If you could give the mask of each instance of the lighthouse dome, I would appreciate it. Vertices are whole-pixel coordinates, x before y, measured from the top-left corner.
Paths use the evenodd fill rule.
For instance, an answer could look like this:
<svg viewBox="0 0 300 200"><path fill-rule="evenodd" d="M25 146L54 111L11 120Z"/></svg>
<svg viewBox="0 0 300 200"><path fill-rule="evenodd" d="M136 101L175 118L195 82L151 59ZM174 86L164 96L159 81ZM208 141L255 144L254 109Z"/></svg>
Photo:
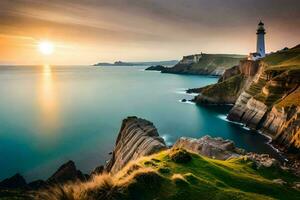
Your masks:
<svg viewBox="0 0 300 200"><path fill-rule="evenodd" d="M264 26L264 24L261 20L258 25L260 26Z"/></svg>

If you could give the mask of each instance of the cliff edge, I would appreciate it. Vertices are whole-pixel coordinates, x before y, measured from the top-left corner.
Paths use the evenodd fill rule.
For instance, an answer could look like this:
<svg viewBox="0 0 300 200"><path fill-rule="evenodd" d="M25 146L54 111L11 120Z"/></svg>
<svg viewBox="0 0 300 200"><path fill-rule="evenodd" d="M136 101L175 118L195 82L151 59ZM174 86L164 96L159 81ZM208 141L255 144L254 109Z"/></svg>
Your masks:
<svg viewBox="0 0 300 200"><path fill-rule="evenodd" d="M164 73L184 74L203 75L212 75L221 76L225 71L227 69L233 66L238 64L240 60L245 58L246 57L242 55L220 54L208 54L200 53L202 54L197 54L193 55L185 56L174 66L169 68L162 69L161 72Z"/></svg>

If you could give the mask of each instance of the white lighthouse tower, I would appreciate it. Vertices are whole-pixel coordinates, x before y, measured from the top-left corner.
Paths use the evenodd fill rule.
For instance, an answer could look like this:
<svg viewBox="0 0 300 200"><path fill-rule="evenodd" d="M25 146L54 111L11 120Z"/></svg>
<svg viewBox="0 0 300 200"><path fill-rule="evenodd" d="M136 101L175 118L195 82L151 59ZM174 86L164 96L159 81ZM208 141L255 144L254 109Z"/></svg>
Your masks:
<svg viewBox="0 0 300 200"><path fill-rule="evenodd" d="M254 53L250 53L248 57L248 60L252 60L254 61L261 58L265 57L265 36L266 32L265 31L264 24L261 20L258 25L257 31L256 33L257 37L256 52Z"/></svg>
<svg viewBox="0 0 300 200"><path fill-rule="evenodd" d="M261 55L259 56L261 57L265 57L265 35L266 31L265 33L264 22L263 24L261 20L260 23L258 25L257 34L256 32L257 36L257 48L256 52Z"/></svg>

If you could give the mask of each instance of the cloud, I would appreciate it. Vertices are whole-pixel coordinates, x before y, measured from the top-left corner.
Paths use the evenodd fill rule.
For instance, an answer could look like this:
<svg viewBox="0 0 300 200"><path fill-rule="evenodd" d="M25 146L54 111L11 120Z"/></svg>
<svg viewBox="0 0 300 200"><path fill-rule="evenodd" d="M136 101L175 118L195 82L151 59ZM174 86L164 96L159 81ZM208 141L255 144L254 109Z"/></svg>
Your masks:
<svg viewBox="0 0 300 200"><path fill-rule="evenodd" d="M67 43L80 44L86 48L90 47L97 48L102 51L108 46L112 49L124 48L128 51L138 52L142 48L144 53L148 51L152 53L159 49L164 52L168 52L172 58L178 58L179 54L200 51L219 52L221 47L226 51L245 53L251 49L255 35L256 24L260 18L266 22L268 34L273 42L266 44L270 50L298 43L297 38L300 33L300 2L296 0L225 0L115 0L53 0L49 1L31 0L0 0L0 34L22 37L29 37L38 40L45 37ZM173 48L181 50L173 52ZM143 57L143 55L136 55L136 57ZM128 54L128 60L132 54Z"/></svg>

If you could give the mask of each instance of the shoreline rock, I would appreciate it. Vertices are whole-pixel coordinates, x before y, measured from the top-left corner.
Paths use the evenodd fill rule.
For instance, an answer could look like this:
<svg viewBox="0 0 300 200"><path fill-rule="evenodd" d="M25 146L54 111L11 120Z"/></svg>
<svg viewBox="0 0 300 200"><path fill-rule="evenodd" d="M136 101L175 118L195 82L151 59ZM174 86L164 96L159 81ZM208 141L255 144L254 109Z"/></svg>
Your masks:
<svg viewBox="0 0 300 200"><path fill-rule="evenodd" d="M161 65L154 65L156 66L151 66L145 69L145 70L150 71L161 71L167 68Z"/></svg>

